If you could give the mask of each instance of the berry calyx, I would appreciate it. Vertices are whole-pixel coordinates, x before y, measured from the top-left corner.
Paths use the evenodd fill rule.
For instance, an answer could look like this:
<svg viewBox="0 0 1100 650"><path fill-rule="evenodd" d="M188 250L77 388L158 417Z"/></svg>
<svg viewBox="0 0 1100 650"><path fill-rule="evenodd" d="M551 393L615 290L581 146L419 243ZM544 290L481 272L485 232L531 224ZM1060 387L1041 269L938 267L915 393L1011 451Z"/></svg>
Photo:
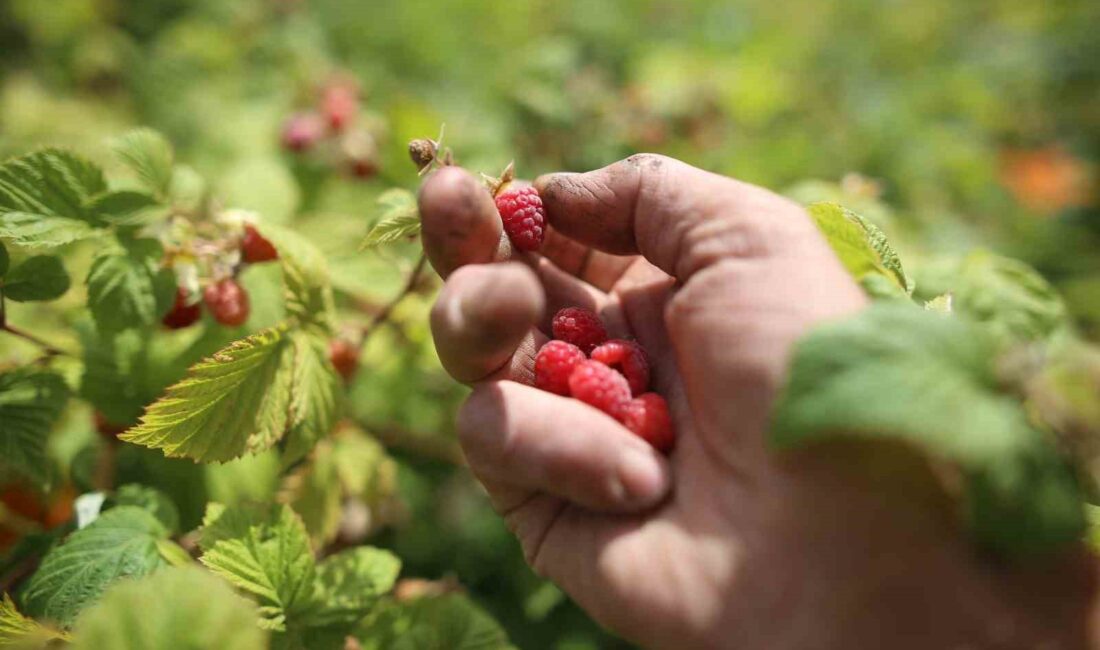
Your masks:
<svg viewBox="0 0 1100 650"><path fill-rule="evenodd" d="M163 318L162 322L168 329L180 329L188 327L198 321L201 317L201 303L190 304L190 295L184 288L178 287L176 293L173 306Z"/></svg>
<svg viewBox="0 0 1100 650"><path fill-rule="evenodd" d="M618 418L621 411L630 400L630 388L625 378L619 373L598 361L586 360L577 364L569 378L569 387L571 396L584 402L614 417Z"/></svg>
<svg viewBox="0 0 1100 650"><path fill-rule="evenodd" d="M627 380L633 395L637 396L646 391L649 385L650 377L650 366L646 355L642 347L637 342L620 339L611 339L594 348L590 355L592 359L603 363L623 374Z"/></svg>
<svg viewBox="0 0 1100 650"><path fill-rule="evenodd" d="M242 325L248 318L250 311L250 305L247 291L231 278L226 278L206 287L203 294L204 300L216 321L223 325L234 327Z"/></svg>
<svg viewBox="0 0 1100 650"><path fill-rule="evenodd" d="M663 453L668 453L674 447L676 436L666 400L658 394L652 392L643 394L631 400L622 407L619 413L618 418L625 427Z"/></svg>
<svg viewBox="0 0 1100 650"><path fill-rule="evenodd" d="M496 195L495 202L503 223L503 228L515 247L523 251L534 251L540 247L545 237L546 215L542 200L535 188L531 186L506 190Z"/></svg>
<svg viewBox="0 0 1100 650"><path fill-rule="evenodd" d="M325 125L321 117L315 113L296 113L284 122L281 138L281 142L284 148L292 152L300 153L312 148L324 135Z"/></svg>
<svg viewBox="0 0 1100 650"><path fill-rule="evenodd" d="M567 307L558 311L552 319L552 331L554 338L573 344L586 354L590 354L594 348L607 340L607 332L599 318L592 311L578 307Z"/></svg>
<svg viewBox="0 0 1100 650"><path fill-rule="evenodd" d="M536 387L556 394L566 396L570 394L569 380L577 364L586 361L585 355L578 347L564 341L553 340L548 342L542 346L536 355L534 369Z"/></svg>
<svg viewBox="0 0 1100 650"><path fill-rule="evenodd" d="M359 348L351 342L342 338L337 338L330 341L328 351L329 360L339 375L346 381L350 381L354 375L358 367L359 361Z"/></svg>
<svg viewBox="0 0 1100 650"><path fill-rule="evenodd" d="M277 251L270 241L263 237L252 224L244 224L244 233L241 240L240 249L243 261L250 263L259 263L274 260L278 258Z"/></svg>

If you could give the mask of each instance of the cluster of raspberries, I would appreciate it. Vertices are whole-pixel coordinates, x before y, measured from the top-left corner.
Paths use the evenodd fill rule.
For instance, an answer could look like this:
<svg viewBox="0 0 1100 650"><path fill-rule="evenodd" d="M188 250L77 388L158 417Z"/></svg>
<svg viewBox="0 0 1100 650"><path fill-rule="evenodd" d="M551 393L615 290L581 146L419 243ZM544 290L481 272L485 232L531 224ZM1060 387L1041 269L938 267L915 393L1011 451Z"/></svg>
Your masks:
<svg viewBox="0 0 1100 650"><path fill-rule="evenodd" d="M582 308L570 307L558 311L552 322L553 340L546 343L537 354L535 362L535 386L541 389L580 400L610 415L661 452L668 453L674 445L676 436L666 400L655 392L647 392L650 381L650 365L644 349L636 342L622 339L608 339L605 327L595 313Z"/></svg>

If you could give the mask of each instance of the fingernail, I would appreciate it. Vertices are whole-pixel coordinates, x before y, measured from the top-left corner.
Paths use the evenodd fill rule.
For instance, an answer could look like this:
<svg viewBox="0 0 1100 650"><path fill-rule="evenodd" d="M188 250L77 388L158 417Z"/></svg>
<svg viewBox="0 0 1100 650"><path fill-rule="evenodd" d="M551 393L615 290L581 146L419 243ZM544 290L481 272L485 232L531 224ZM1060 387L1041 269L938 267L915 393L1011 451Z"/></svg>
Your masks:
<svg viewBox="0 0 1100 650"><path fill-rule="evenodd" d="M642 505L655 503L663 497L668 489L669 481L667 466L654 451L631 448L624 452L618 466L618 479L625 493L624 500L631 503Z"/></svg>

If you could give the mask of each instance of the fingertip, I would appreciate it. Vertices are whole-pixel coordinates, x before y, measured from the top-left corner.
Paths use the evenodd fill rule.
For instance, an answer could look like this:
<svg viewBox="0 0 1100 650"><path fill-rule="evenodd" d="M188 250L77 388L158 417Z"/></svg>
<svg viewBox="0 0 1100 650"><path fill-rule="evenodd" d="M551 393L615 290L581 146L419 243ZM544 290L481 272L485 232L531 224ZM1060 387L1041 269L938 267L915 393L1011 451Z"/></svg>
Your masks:
<svg viewBox="0 0 1100 650"><path fill-rule="evenodd" d="M625 506L641 509L651 508L665 499L671 488L671 471L666 459L652 449L642 449L631 447L625 451L619 461L617 469L617 481L622 487L622 498Z"/></svg>
<svg viewBox="0 0 1100 650"><path fill-rule="evenodd" d="M429 175L421 187L418 202L422 225L422 237L424 248L432 265L440 275L445 277L462 265L492 262L498 255L502 237L502 226L491 196L479 180L468 172L458 167L445 167Z"/></svg>

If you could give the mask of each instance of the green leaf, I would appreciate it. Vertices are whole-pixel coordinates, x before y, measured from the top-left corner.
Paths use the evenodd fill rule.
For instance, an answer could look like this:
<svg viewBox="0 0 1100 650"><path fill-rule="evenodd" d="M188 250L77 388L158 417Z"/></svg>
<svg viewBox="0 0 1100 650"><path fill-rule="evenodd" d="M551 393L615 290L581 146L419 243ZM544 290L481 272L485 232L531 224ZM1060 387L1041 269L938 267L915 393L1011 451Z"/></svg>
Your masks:
<svg viewBox="0 0 1100 650"><path fill-rule="evenodd" d="M881 231L867 220L835 203L822 202L809 205L807 210L842 263L852 276L858 281L874 296L906 294L912 291L911 284L903 270L900 260ZM876 281L880 278L889 281L885 283Z"/></svg>
<svg viewBox="0 0 1100 650"><path fill-rule="evenodd" d="M143 509L150 513L163 525L171 536L180 532L179 513L177 507L168 496L159 490L148 486L137 484L127 484L119 487L114 494L113 499L115 506L135 506Z"/></svg>
<svg viewBox="0 0 1100 650"><path fill-rule="evenodd" d="M64 294L70 288L70 279L59 257L42 255L30 257L14 267L7 273L2 283L3 293L6 298L17 302L54 300Z"/></svg>
<svg viewBox="0 0 1100 650"><path fill-rule="evenodd" d="M125 425L136 422L145 406L155 400L164 388L157 379L153 362L150 356L151 341L147 331L129 330L115 334L98 332L88 324L79 328L82 342L84 371L81 380L80 394L102 413L109 422Z"/></svg>
<svg viewBox="0 0 1100 650"><path fill-rule="evenodd" d="M0 648L24 648L28 650L45 647L47 643L53 640L69 640L68 635L44 626L21 614L8 594L4 592L0 605Z"/></svg>
<svg viewBox="0 0 1100 650"><path fill-rule="evenodd" d="M105 512L85 528L75 531L60 545L51 550L28 582L23 598L27 611L38 617L54 621L66 627L70 626L80 612L99 597L111 584L122 578L144 576L166 565L157 548L157 541L167 537L167 531L159 521L145 510L132 506L121 506Z"/></svg>
<svg viewBox="0 0 1100 650"><path fill-rule="evenodd" d="M1000 256L984 250L977 250L960 259L941 260L924 266L918 274L918 297L927 300L942 294L951 293L953 310L982 324L1003 341L1028 341L1045 339L1068 324L1067 310L1057 291L1032 268L1020 261Z"/></svg>
<svg viewBox="0 0 1100 650"><path fill-rule="evenodd" d="M283 467L289 466L307 454L321 438L331 432L338 414L342 392L342 384L327 355L327 339L302 331L297 331L290 335L294 358L292 386L290 425L283 457Z"/></svg>
<svg viewBox="0 0 1100 650"><path fill-rule="evenodd" d="M327 261L323 253L307 239L293 231L273 224L265 223L260 225L261 234L273 244L279 253L285 287L287 313L305 325L326 334L331 333L334 310L330 276Z"/></svg>
<svg viewBox="0 0 1100 650"><path fill-rule="evenodd" d="M56 374L26 367L0 373L0 468L3 472L20 474L39 484L47 482L48 464L45 451L48 432L55 421L61 414L67 401L69 391L63 379Z"/></svg>
<svg viewBox="0 0 1100 650"><path fill-rule="evenodd" d="M8 272L10 265L10 256L5 246L0 241L0 279Z"/></svg>
<svg viewBox="0 0 1100 650"><path fill-rule="evenodd" d="M18 245L29 248L42 248L63 246L72 242L96 236L100 233L94 226L86 222L67 218L14 211L6 212L0 208L0 238L8 239Z"/></svg>
<svg viewBox="0 0 1100 650"><path fill-rule="evenodd" d="M139 425L121 435L119 439L162 450L169 457L183 456L205 462L221 462L268 448L284 434L290 421L294 354L284 326L277 326L240 340L193 366L180 382L168 388L166 395L148 407Z"/></svg>
<svg viewBox="0 0 1100 650"><path fill-rule="evenodd" d="M142 223L140 217L142 213L161 204L158 200L150 194L129 190L107 192L94 198L89 204L89 209L96 217L100 221L105 223L126 225Z"/></svg>
<svg viewBox="0 0 1100 650"><path fill-rule="evenodd" d="M151 576L118 584L107 591L100 602L86 611L76 624L74 650L155 650L172 649L264 650L268 647L267 634L256 626L257 611L254 605L236 594L223 582L198 567L167 568Z"/></svg>
<svg viewBox="0 0 1100 650"><path fill-rule="evenodd" d="M181 567L193 564L193 560L187 550L175 542L169 539L157 540L157 547L158 551L165 562L174 567Z"/></svg>
<svg viewBox="0 0 1100 650"><path fill-rule="evenodd" d="M381 597L393 588L401 567L401 561L389 551L365 546L361 546L338 553L327 558L317 566L317 593L320 600L317 608L307 621L309 625L319 626L344 623L353 623L368 614Z"/></svg>
<svg viewBox="0 0 1100 650"><path fill-rule="evenodd" d="M360 245L360 250L413 237L420 232L421 224L415 195L407 190L399 188L394 188L383 193L378 200L378 204L383 208L380 218L370 230Z"/></svg>
<svg viewBox="0 0 1100 650"><path fill-rule="evenodd" d="M902 303L880 303L848 321L827 325L810 333L796 348L788 382L773 414L770 443L781 449L839 437L906 440L938 458L958 464L968 479L967 501L971 528L983 543L1006 552L1028 551L1078 539L1082 526L1080 494L1066 465L1057 458L1046 439L1032 427L1021 405L1003 390L995 372L995 342L974 324ZM1012 517L1014 526L1004 526Z"/></svg>
<svg viewBox="0 0 1100 650"><path fill-rule="evenodd" d="M466 597L458 594L451 594L445 596L419 599L402 603L391 603L356 634L364 650L503 650L512 648L505 633L498 623Z"/></svg>
<svg viewBox="0 0 1100 650"><path fill-rule="evenodd" d="M301 521L288 506L262 506L225 508L219 504L210 504L204 519L200 542L203 553L199 561L238 588L256 597L260 605L261 625L267 629L285 630L288 620L305 615L315 606L314 593L315 565L307 534Z"/></svg>
<svg viewBox="0 0 1100 650"><path fill-rule="evenodd" d="M94 260L86 279L89 307L101 332L111 333L134 327L147 327L157 322L170 307L175 294L176 284L173 272L161 266L163 250L159 242L151 239L128 240L125 249L102 254Z"/></svg>
<svg viewBox="0 0 1100 650"><path fill-rule="evenodd" d="M167 197L172 183L174 158L173 148L166 138L152 129L142 128L130 132L120 137L114 144L114 150L124 163L135 172L145 188L161 199Z"/></svg>

